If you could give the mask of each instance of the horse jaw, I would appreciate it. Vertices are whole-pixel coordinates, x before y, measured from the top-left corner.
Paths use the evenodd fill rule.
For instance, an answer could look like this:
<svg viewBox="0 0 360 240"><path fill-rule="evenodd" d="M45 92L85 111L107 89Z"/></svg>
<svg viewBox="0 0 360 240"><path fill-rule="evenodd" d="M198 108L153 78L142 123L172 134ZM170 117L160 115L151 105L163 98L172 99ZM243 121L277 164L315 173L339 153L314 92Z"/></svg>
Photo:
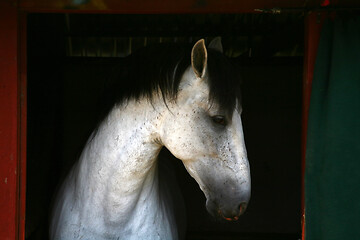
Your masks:
<svg viewBox="0 0 360 240"><path fill-rule="evenodd" d="M236 220L245 210L250 198L250 168L248 162L244 143L240 124L230 127L224 134L214 135L208 125L199 123L195 126L186 121L185 114L178 114L176 111L176 120L168 121L168 124L175 127L168 128L169 134L162 135L162 140L165 145L174 156L181 160L189 173L197 182L207 198L206 206L209 213L214 216L218 216L228 220ZM197 119L196 114L188 113L188 117L192 119ZM236 122L241 123L239 114L237 116Z"/></svg>
<svg viewBox="0 0 360 240"><path fill-rule="evenodd" d="M215 217L219 217L229 221L238 220L239 216L245 212L250 199L251 187L250 168L243 139L240 116L234 113L233 122L238 122L233 124L232 130L226 141L221 137L215 148L220 150L216 153L209 148L208 154L204 153L198 154L191 160L186 160L182 162L189 173L196 181L206 197L206 207L209 213Z"/></svg>

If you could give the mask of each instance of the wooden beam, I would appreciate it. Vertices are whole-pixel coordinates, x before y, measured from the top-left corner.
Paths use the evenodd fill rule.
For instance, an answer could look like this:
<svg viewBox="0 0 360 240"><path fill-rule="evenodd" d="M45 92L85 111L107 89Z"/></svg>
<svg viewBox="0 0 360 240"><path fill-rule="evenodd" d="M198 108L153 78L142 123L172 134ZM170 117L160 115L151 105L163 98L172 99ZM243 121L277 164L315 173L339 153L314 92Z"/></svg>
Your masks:
<svg viewBox="0 0 360 240"><path fill-rule="evenodd" d="M170 1L156 0L80 0L19 0L19 6L21 10L32 12L68 12L99 13L112 13L135 14L161 14L165 13L169 14L174 13L235 13L254 12L254 9L259 8L271 8L275 7L286 8L304 7L306 0L294 0L290 1L286 0L275 0L271 1L263 0L241 1L237 0L174 0Z"/></svg>

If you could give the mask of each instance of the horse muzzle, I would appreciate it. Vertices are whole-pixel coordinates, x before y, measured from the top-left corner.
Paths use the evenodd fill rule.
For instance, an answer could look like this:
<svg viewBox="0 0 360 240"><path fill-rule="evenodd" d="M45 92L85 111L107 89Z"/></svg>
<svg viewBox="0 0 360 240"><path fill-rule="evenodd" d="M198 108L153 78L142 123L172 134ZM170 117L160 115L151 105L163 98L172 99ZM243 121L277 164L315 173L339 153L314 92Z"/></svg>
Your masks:
<svg viewBox="0 0 360 240"><path fill-rule="evenodd" d="M225 201L222 199L217 200L219 201L207 201L206 206L207 209L210 214L217 218L229 221L237 221L242 214L244 214L248 204L249 198L241 198L241 199L237 201L231 200L233 201Z"/></svg>
<svg viewBox="0 0 360 240"><path fill-rule="evenodd" d="M251 190L250 181L244 181L240 186L228 180L229 185L223 185L216 188L210 191L205 194L207 199L206 203L206 207L209 213L215 217L219 219L230 221L237 221L242 214L246 211L248 204L250 200ZM238 188L233 187L237 186Z"/></svg>

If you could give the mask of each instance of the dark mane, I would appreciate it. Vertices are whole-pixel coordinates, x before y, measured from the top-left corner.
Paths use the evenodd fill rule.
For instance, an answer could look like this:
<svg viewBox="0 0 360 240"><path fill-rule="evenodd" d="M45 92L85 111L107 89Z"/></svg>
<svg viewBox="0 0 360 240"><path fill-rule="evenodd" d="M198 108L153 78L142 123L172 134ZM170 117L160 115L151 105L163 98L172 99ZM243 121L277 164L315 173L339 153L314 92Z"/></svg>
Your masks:
<svg viewBox="0 0 360 240"><path fill-rule="evenodd" d="M113 105L128 100L133 99L137 100L143 97L149 98L150 102L153 98L153 92L159 88L165 103L167 99L176 100L179 84L182 76L190 64L191 47L185 47L181 45L173 44L159 44L152 46L143 48L129 56L124 67L115 70L108 84L105 96L107 104L101 104L104 111L108 112ZM240 99L240 83L238 71L236 67L227 57L220 53L208 48L208 82L210 89L210 99L219 103L221 107L230 113L234 110L236 99Z"/></svg>

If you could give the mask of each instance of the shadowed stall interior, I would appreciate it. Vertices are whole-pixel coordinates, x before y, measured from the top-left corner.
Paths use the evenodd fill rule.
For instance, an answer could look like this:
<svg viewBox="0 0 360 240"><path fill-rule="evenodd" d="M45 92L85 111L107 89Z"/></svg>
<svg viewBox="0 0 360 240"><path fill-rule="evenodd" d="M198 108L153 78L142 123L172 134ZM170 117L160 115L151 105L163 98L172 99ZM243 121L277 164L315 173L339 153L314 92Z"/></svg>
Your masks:
<svg viewBox="0 0 360 240"><path fill-rule="evenodd" d="M188 226L187 239L263 239L299 239L301 230L300 219L300 185L301 181L300 158L301 106L303 50L303 16L295 14L269 15L265 14L211 15L106 15L30 14L28 20L28 130L26 230L28 239L47 239L48 215L52 199L59 183L79 155L88 137L99 121L103 97L108 80L117 72L126 68L124 57L128 55L140 47L161 42L193 43L200 38L205 38L207 43L217 35L223 38L224 53L237 64L242 74L243 127L251 170L252 184L252 196L246 213L236 222L217 222L208 215L205 208L205 198L196 183L186 171L181 162L175 159L166 151L161 152L173 162L186 205Z"/></svg>

